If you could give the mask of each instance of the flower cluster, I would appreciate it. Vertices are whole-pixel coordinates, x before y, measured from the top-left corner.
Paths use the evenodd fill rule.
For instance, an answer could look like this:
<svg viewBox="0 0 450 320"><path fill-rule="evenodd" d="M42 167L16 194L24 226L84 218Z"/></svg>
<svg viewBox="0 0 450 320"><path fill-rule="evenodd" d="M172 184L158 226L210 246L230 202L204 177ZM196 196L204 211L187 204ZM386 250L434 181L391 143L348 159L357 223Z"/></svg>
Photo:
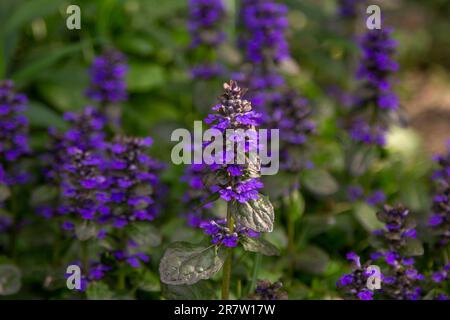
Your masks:
<svg viewBox="0 0 450 320"><path fill-rule="evenodd" d="M256 288L255 293L250 296L250 299L255 300L288 300L288 293L282 290L283 284L279 281L272 283L267 280L258 280Z"/></svg>
<svg viewBox="0 0 450 320"><path fill-rule="evenodd" d="M424 279L424 276L418 272L414 266L415 262L414 258L408 257L404 257L400 254L394 251L387 251L389 252L382 253L376 252L372 253L372 258L376 260L383 257L388 266L388 268L382 279L383 281L383 294L392 299L403 300L416 300L420 299L421 293L421 288L418 283Z"/></svg>
<svg viewBox="0 0 450 320"><path fill-rule="evenodd" d="M381 274L382 288L379 292L379 295L384 298L404 300L416 300L420 298L421 294L421 288L419 284L425 278L414 266L415 262L414 258L402 255L402 253L407 244L407 240L411 238L416 238L416 231L412 222L408 220L409 211L401 206L392 208L386 205L383 210L377 213L378 219L386 224L384 230L378 230L374 233L381 237L385 244L385 249L376 251L371 253L371 261L375 261L380 264L378 261L385 263L385 268ZM367 280L370 275L367 271L368 262L365 266L361 266L359 257L354 253L350 253L346 257L352 261L353 273L342 276L336 286L346 289L343 291L350 297L357 297L365 300L374 298L374 293L367 289Z"/></svg>
<svg viewBox="0 0 450 320"><path fill-rule="evenodd" d="M159 183L157 172L162 167L143 151L152 143L150 138L118 138L108 145L103 156L75 147L70 147L66 150L68 158L61 168L59 174L63 198L63 205L58 208L59 214L78 213L82 219L93 220L103 225L110 224L116 228L121 228L133 221L153 220L158 212L158 207L155 203L153 197ZM67 222L63 225L65 229L72 229L73 224Z"/></svg>
<svg viewBox="0 0 450 320"><path fill-rule="evenodd" d="M360 258L355 252L349 252L346 257L351 262L352 272L344 275L340 277L336 285L343 292L346 297L351 298L356 298L360 300L373 300L374 292L368 289L367 285L369 278L372 274L368 270L369 262L361 266Z"/></svg>
<svg viewBox="0 0 450 320"><path fill-rule="evenodd" d="M100 56L96 57L90 69L91 84L86 93L88 97L95 101L99 102L103 105L110 103L115 103L123 101L127 98L125 78L128 68L125 56L120 52L115 49L109 48Z"/></svg>
<svg viewBox="0 0 450 320"><path fill-rule="evenodd" d="M348 127L351 137L354 141L361 142L366 144L385 145L385 133L387 129L387 123L386 119L389 112L394 111L398 109L398 99L393 91L391 78L392 74L398 70L398 64L394 61L392 57L395 51L396 43L391 37L392 30L387 28L370 30L362 36L359 43L362 53L362 55L357 73L357 77L362 83L361 87L358 91L354 108L353 117Z"/></svg>
<svg viewBox="0 0 450 320"><path fill-rule="evenodd" d="M254 129L259 123L260 115L253 110L251 103L243 98L245 91L240 88L234 80L224 84L224 94L219 97L220 104L213 107L214 114L210 114L204 121L215 129L219 130L224 134L226 143L221 153L214 155L213 164L208 168L215 177L214 182L207 186L213 192L218 192L222 198L228 201L236 200L240 202L245 202L249 200L254 200L258 198L258 189L262 189L263 185L259 179L260 175L259 168L255 163L251 162L245 153L252 149L257 150L257 134ZM236 152L235 147L235 143L240 139L245 138L238 134L231 136L225 132L228 130L236 130L238 129L247 130L247 133L253 133L254 137L245 142L245 152ZM238 164L241 157L245 156L245 164Z"/></svg>
<svg viewBox="0 0 450 320"><path fill-rule="evenodd" d="M214 52L217 48L225 39L225 34L221 29L226 13L224 4L222 0L190 0L189 3L190 14L188 27L191 35L191 49L198 49L202 48ZM222 65L215 61L208 61L196 65L192 67L191 72L192 77L200 79L209 79L223 74L224 70Z"/></svg>
<svg viewBox="0 0 450 320"><path fill-rule="evenodd" d="M439 169L435 171L433 178L437 185L438 191L433 200L433 214L429 220L429 225L436 231L439 238L439 245L445 246L450 240L450 142L449 145L449 150L446 155L437 156L436 159L439 165Z"/></svg>
<svg viewBox="0 0 450 320"><path fill-rule="evenodd" d="M61 179L60 184L63 200L62 205L58 208L58 212L63 215L69 214L73 214L77 217L87 220L93 220L109 209L105 206L102 206L97 199L100 192L108 187L108 182L106 177L102 173L104 165L104 160L100 157L91 153L88 151L84 151L76 147L71 147L67 149L66 161L62 167L59 175ZM68 221L62 227L66 229L73 229L74 225Z"/></svg>
<svg viewBox="0 0 450 320"><path fill-rule="evenodd" d="M28 123L27 119L23 114L28 101L26 96L15 91L13 82L9 80L0 81L0 129L1 133L0 142L0 184L12 185L24 183L27 179L27 175L16 165L19 159L30 153L30 149L28 145Z"/></svg>
<svg viewBox="0 0 450 320"><path fill-rule="evenodd" d="M46 169L45 175L48 181L52 183L59 183L58 175L67 160L67 150L73 146L83 151L93 152L97 153L105 149L106 145L105 139L106 137L104 130L106 120L102 114L95 108L89 106L84 108L81 112L68 112L64 114L64 118L70 126L68 130L62 134L53 128L49 128L49 135L51 139L48 152L43 157L43 162L50 164Z"/></svg>
<svg viewBox="0 0 450 320"><path fill-rule="evenodd" d="M385 240L389 250L392 251L397 251L406 245L407 240L411 238L416 238L417 235L414 222L408 219L409 210L401 206L391 207L385 205L382 211L377 212L377 217L381 222L385 223L385 228L381 230L376 230L374 234L381 236Z"/></svg>
<svg viewBox="0 0 450 320"><path fill-rule="evenodd" d="M116 137L112 142L106 142L102 138L97 140L90 135L82 130L82 124L90 126L95 122L87 116L83 124L76 120L60 141L60 145L65 147L66 156L61 158L63 162L58 166L59 170L56 175L60 183L62 200L57 210L59 214L64 216L63 229L72 233L81 222L90 221L90 225L95 227L95 233L98 239L104 239L108 236L108 249L100 254L100 261L94 264L103 267L94 269L96 276L101 273L103 277L107 271L116 270L123 262L136 269L149 260L149 256L144 252L140 244L131 239L128 234L131 229L123 230L131 223L135 224L139 221L152 221L160 210L159 203L154 199L161 196L161 191L158 171L162 169L161 165L146 154L146 150L152 143L151 138ZM85 286L100 279L89 272L89 276L84 278ZM73 141L67 138L72 136L74 132L81 137L77 140ZM73 115L68 119L81 119L84 113ZM101 132L102 125L93 126ZM85 142L95 141L94 145L90 145ZM102 147L94 148L100 141ZM70 145L79 143L80 148Z"/></svg>
<svg viewBox="0 0 450 320"><path fill-rule="evenodd" d="M156 172L162 168L156 161L148 156L145 152L145 148L149 147L152 143L152 138L137 138L121 137L115 139L108 147L108 171L107 175L108 183L108 189L106 193L100 193L96 196L103 205L108 205L109 210L103 213L101 220L102 223L111 222L114 227L121 228L133 221L150 221L154 219L157 213L157 209L153 197L160 181Z"/></svg>
<svg viewBox="0 0 450 320"><path fill-rule="evenodd" d="M245 46L247 59L255 63L263 63L267 56L275 62L278 62L289 57L289 52L287 40L285 39L284 34L288 26L287 11L287 7L272 0L244 0L242 4L241 19L247 32L244 36L243 41Z"/></svg>
<svg viewBox="0 0 450 320"><path fill-rule="evenodd" d="M64 142L66 143L66 147L75 146L85 151L96 150L100 150L104 149L106 145L105 142L106 135L104 131L106 120L102 114L94 107L87 106L80 112L68 112L64 114L64 119L69 123L70 127L64 135Z"/></svg>
<svg viewBox="0 0 450 320"><path fill-rule="evenodd" d="M44 173L46 180L49 185L57 187L71 185L70 181L63 181L68 178L66 169L72 165L73 158L69 155L77 150L92 158L98 159L96 160L102 163L104 156L104 151L106 147L106 135L104 131L106 120L102 113L93 107L88 106L79 112L68 112L64 114L64 120L69 124L69 128L66 132L62 133L54 128L48 130L50 141L47 151L41 156L41 160L44 164ZM37 212L46 218L50 218L58 214L63 214L67 212L65 206L58 208L62 203L58 202L53 204L49 203L42 204L37 208ZM63 229L71 229L73 224L66 221L63 225Z"/></svg>
<svg viewBox="0 0 450 320"><path fill-rule="evenodd" d="M390 80L391 75L398 70L399 66L392 58L397 44L391 37L392 29L382 28L384 29L375 29L368 32L361 38L360 43L362 51L362 56L359 68L357 72L357 77L365 82L366 95L362 96L360 103L363 105L374 103L380 109L394 110L398 108L398 98L392 91L392 84Z"/></svg>
<svg viewBox="0 0 450 320"><path fill-rule="evenodd" d="M227 226L227 222L224 218L219 220L215 220L205 221L200 224L200 228L202 228L206 234L211 235L212 238L211 243L218 245L223 245L227 247L235 247L238 245L240 236L245 236L253 238L259 237L259 233L247 228L238 225L234 227L233 233Z"/></svg>
<svg viewBox="0 0 450 320"><path fill-rule="evenodd" d="M417 235L414 222L408 218L409 210L401 206L391 207L386 205L383 210L377 213L377 218L386 224L384 229L375 231L375 234L381 237L385 243L387 250L378 252L373 252L371 257L374 261L383 258L388 267L383 278L383 292L388 298L399 299L416 300L420 298L421 293L421 289L418 283L425 277L417 271L414 266L415 262L414 258L404 256L402 253L406 246L408 239L415 239Z"/></svg>
<svg viewBox="0 0 450 320"><path fill-rule="evenodd" d="M106 135L104 129L106 124L106 120L102 113L93 107L88 106L79 112L68 112L64 114L64 119L69 124L69 128L66 132L62 133L53 128L49 129L50 144L46 153L42 155L41 160L45 165L44 170L45 178L49 185L66 188L73 183L65 180L71 175L67 175L67 168L71 168L73 164L74 158L76 152L82 153L91 158L95 158L99 165L102 163L99 169L100 171L105 165L104 160L104 151L106 147ZM55 215L68 213L65 206L60 207L61 203L47 203L39 206L36 211L44 217L49 218L54 217ZM62 225L66 229L72 228L73 224L67 221ZM61 200L65 200L63 196Z"/></svg>

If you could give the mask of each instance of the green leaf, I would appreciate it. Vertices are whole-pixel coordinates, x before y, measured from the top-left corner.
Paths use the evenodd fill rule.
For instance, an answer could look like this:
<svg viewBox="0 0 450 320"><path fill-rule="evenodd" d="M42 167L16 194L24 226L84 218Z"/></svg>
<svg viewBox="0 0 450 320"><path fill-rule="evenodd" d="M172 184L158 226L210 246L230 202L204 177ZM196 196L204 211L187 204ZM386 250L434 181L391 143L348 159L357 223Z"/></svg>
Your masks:
<svg viewBox="0 0 450 320"><path fill-rule="evenodd" d="M11 295L15 294L20 291L21 285L21 273L19 269L15 266L10 264L2 264L0 267L0 295Z"/></svg>
<svg viewBox="0 0 450 320"><path fill-rule="evenodd" d="M403 247L401 251L403 255L408 256L420 256L424 254L424 250L422 242L418 239L408 238L405 247Z"/></svg>
<svg viewBox="0 0 450 320"><path fill-rule="evenodd" d="M0 184L0 202L2 202L6 200L11 196L11 192L9 187L3 184Z"/></svg>
<svg viewBox="0 0 450 320"><path fill-rule="evenodd" d="M24 113L29 120L31 125L35 127L48 128L53 127L57 129L64 130L67 128L67 125L62 118L55 112L49 108L42 104L37 102L31 102L28 106Z"/></svg>
<svg viewBox="0 0 450 320"><path fill-rule="evenodd" d="M285 202L287 206L288 214L292 215L293 216L293 220L296 221L300 219L304 212L305 208L305 202L303 197L301 193L296 189L290 195L285 197Z"/></svg>
<svg viewBox="0 0 450 320"><path fill-rule="evenodd" d="M149 292L155 292L160 291L161 287L160 283L159 278L155 273L148 270L145 270L142 274L137 280L137 287L141 290Z"/></svg>
<svg viewBox="0 0 450 320"><path fill-rule="evenodd" d="M95 224L91 223L88 221L84 221L75 225L75 233L77 237L80 241L85 241L90 239L96 236L97 234L97 229Z"/></svg>
<svg viewBox="0 0 450 320"><path fill-rule="evenodd" d="M425 184L421 180L406 178L401 181L399 188L400 188L400 197L404 205L414 211L426 211L430 206L428 195L428 191Z"/></svg>
<svg viewBox="0 0 450 320"><path fill-rule="evenodd" d="M367 231L371 232L378 229L381 229L385 226L382 222L378 220L376 213L376 209L363 202L358 202L355 206L354 210L354 214L356 218Z"/></svg>
<svg viewBox="0 0 450 320"><path fill-rule="evenodd" d="M156 247L160 245L162 240L162 237L159 231L152 225L148 223L137 223L130 226L130 235L131 239L139 245L140 249L146 249L150 247Z"/></svg>
<svg viewBox="0 0 450 320"><path fill-rule="evenodd" d="M241 237L240 241L244 249L244 250L254 252L260 253L264 255L271 256L276 256L281 255L279 251L273 244L266 240L261 238L261 237L256 238L248 237Z"/></svg>
<svg viewBox="0 0 450 320"><path fill-rule="evenodd" d="M332 228L336 225L336 217L328 214L324 215L325 214L315 214L313 215L306 215L302 221L301 225L302 229L302 233L304 233L303 237L314 237L322 233L326 232Z"/></svg>
<svg viewBox="0 0 450 320"><path fill-rule="evenodd" d="M130 53L142 56L148 56L154 51L154 47L152 43L149 38L145 38L142 36L136 35L132 34L126 34L120 37L118 41L119 47L123 50Z"/></svg>
<svg viewBox="0 0 450 320"><path fill-rule="evenodd" d="M29 61L26 65L20 68L12 77L15 82L19 82L24 83L33 79L38 76L52 65L61 59L78 51L79 51L88 44L87 40L82 42L76 43L53 49L42 53L38 56L28 59Z"/></svg>
<svg viewBox="0 0 450 320"><path fill-rule="evenodd" d="M86 105L87 100L83 96L84 88L74 84L67 84L67 81L63 86L61 83L47 82L41 82L37 87L38 91L45 99L49 104L53 106L59 111L74 111L80 108L81 106ZM65 123L62 125L67 126Z"/></svg>
<svg viewBox="0 0 450 320"><path fill-rule="evenodd" d="M161 66L153 64L134 63L130 64L130 69L127 75L128 90L132 92L144 92L162 86L165 82L166 76L164 70Z"/></svg>
<svg viewBox="0 0 450 320"><path fill-rule="evenodd" d="M114 20L113 15L114 8L119 4L116 0L103 0L97 2L97 31L98 35L103 38L108 39L110 38L110 31L112 27L111 24Z"/></svg>
<svg viewBox="0 0 450 320"><path fill-rule="evenodd" d="M113 293L108 286L108 285L102 282L94 282L89 284L86 290L86 294L88 299L91 300L109 300L113 299L114 295Z"/></svg>
<svg viewBox="0 0 450 320"><path fill-rule="evenodd" d="M269 176L264 176L262 177L264 185L264 190L266 190L268 195L273 199L278 199L283 197L286 191L290 189L298 180L297 175L287 174L283 172L279 172L278 174Z"/></svg>
<svg viewBox="0 0 450 320"><path fill-rule="evenodd" d="M192 285L172 285L162 284L162 294L165 299L172 300L207 300L216 299L216 293L210 285L205 281L201 281L197 283Z"/></svg>
<svg viewBox="0 0 450 320"><path fill-rule="evenodd" d="M326 196L331 195L338 191L339 186L337 182L332 175L328 172L324 170L318 169L310 170L306 171L304 177L303 182L306 188L313 193L322 196Z"/></svg>
<svg viewBox="0 0 450 320"><path fill-rule="evenodd" d="M294 282L294 284L290 286L289 295L289 299L294 300L303 300L307 299L311 289L306 285L300 282Z"/></svg>
<svg viewBox="0 0 450 320"><path fill-rule="evenodd" d="M191 244L186 242L175 242L168 247L161 260L159 268L160 276L162 282L171 285L191 285L201 280L210 278L221 269L224 261L224 257L220 249L219 252L214 245L208 246Z"/></svg>
<svg viewBox="0 0 450 320"><path fill-rule="evenodd" d="M355 150L349 150L348 155L347 163L347 167L349 171L352 176L360 176L364 174L372 163L376 157L376 153L373 147L364 147L363 148L359 148Z"/></svg>
<svg viewBox="0 0 450 320"><path fill-rule="evenodd" d="M313 274L323 274L326 270L328 266L329 261L329 257L327 253L320 248L315 246L309 246L299 252L296 263L296 266L299 270Z"/></svg>
<svg viewBox="0 0 450 320"><path fill-rule="evenodd" d="M32 1L23 2L16 10L14 10L5 23L3 32L6 34L12 31L21 27L25 24L31 21L36 18L41 18L53 12L56 12L58 8L61 4L61 0L36 0Z"/></svg>
<svg viewBox="0 0 450 320"><path fill-rule="evenodd" d="M273 207L268 198L260 194L258 200L250 200L244 203L242 203L235 201L231 202L231 213L236 222L240 224L245 227L249 228L258 232L272 232L273 228L274 218L274 211Z"/></svg>

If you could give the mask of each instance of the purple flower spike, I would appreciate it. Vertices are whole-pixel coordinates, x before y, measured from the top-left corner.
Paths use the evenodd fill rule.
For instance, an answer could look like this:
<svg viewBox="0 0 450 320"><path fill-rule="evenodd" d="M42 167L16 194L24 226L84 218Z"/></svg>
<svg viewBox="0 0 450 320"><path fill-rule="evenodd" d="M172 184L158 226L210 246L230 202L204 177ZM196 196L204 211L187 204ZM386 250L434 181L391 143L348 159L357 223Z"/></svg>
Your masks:
<svg viewBox="0 0 450 320"><path fill-rule="evenodd" d="M361 86L355 99L353 110L354 111L350 121L347 125L352 140L365 144L382 146L386 143L385 138L389 123L387 121L389 113L397 111L399 104L398 98L393 91L391 77L398 69L398 65L393 59L396 47L396 43L391 37L392 30L388 28L376 29L367 31L360 39L359 43L362 54L356 76L361 82Z"/></svg>
<svg viewBox="0 0 450 320"><path fill-rule="evenodd" d="M30 149L28 143L28 121L22 113L26 108L28 101L27 97L22 94L16 93L13 82L9 80L0 81L0 173L0 184L12 185L26 183L28 176L19 165L19 160L30 153Z"/></svg>
<svg viewBox="0 0 450 320"><path fill-rule="evenodd" d="M108 49L100 56L96 57L90 69L91 81L90 87L87 91L87 96L93 100L104 104L121 102L127 99L125 76L128 70L128 67L125 56L120 52L114 49Z"/></svg>
<svg viewBox="0 0 450 320"><path fill-rule="evenodd" d="M194 51L198 49L208 50L215 53L220 44L224 42L226 38L225 33L221 30L226 14L225 7L222 0L189 0L189 21L188 28L191 35L191 39L190 48ZM191 69L191 75L193 78L207 80L221 75L225 72L223 65L214 60L216 59L211 57L210 61L204 61L195 65ZM212 56L217 55L212 53Z"/></svg>
<svg viewBox="0 0 450 320"><path fill-rule="evenodd" d="M447 153L435 157L439 167L433 174L436 187L436 193L433 199L433 214L429 219L429 223L438 238L439 245L444 246L450 241L450 145L447 152Z"/></svg>

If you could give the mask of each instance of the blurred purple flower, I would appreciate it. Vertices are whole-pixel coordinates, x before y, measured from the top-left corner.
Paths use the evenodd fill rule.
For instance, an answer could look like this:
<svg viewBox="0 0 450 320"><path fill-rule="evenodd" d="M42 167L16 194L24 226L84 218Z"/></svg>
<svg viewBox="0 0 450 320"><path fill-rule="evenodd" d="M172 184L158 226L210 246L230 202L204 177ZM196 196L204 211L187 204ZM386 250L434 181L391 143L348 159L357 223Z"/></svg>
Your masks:
<svg viewBox="0 0 450 320"><path fill-rule="evenodd" d="M28 143L28 132L29 128L27 119L23 113L26 109L28 101L26 95L15 92L14 83L10 80L4 80L0 82L0 174L0 184L12 185L25 183L28 179L28 175L19 165L19 160L31 152Z"/></svg>
<svg viewBox="0 0 450 320"><path fill-rule="evenodd" d="M384 192L380 190L378 190L371 193L371 194L367 196L366 201L369 205L374 206L376 206L380 204L385 202L386 198L386 196Z"/></svg>
<svg viewBox="0 0 450 320"><path fill-rule="evenodd" d="M393 90L391 77L400 68L393 58L397 44L391 37L392 29L388 28L376 29L367 31L359 40L359 44L362 54L356 76L361 81L361 85L358 90L353 108L353 113L350 122L347 126L351 137L355 141L366 144L381 145L385 144L385 137L388 127L388 114L397 110L399 105L398 99Z"/></svg>
<svg viewBox="0 0 450 320"><path fill-rule="evenodd" d="M225 6L222 0L189 0L189 20L188 27L191 37L191 41L190 46L193 50L197 48L210 51L215 53L219 45L224 42L226 37L225 33L221 30L226 14ZM191 74L193 78L207 80L224 74L224 67L216 61L215 57L208 60L210 61L203 61L194 65L191 69Z"/></svg>
<svg viewBox="0 0 450 320"><path fill-rule="evenodd" d="M125 77L128 70L126 58L122 53L115 49L109 48L103 52L100 56L96 57L90 69L91 83L86 93L88 97L95 101L99 102L103 105L110 103L112 104L126 100L127 97Z"/></svg>
<svg viewBox="0 0 450 320"><path fill-rule="evenodd" d="M450 145L447 152L448 153L441 155L435 156L435 160L440 167L434 172L433 177L436 188L436 194L433 198L433 207L432 205L433 214L429 219L429 224L438 238L438 245L444 246L449 243L450 239Z"/></svg>
<svg viewBox="0 0 450 320"><path fill-rule="evenodd" d="M365 0L338 0L338 13L341 18L352 19L356 18L358 14L358 12L359 6L365 3Z"/></svg>

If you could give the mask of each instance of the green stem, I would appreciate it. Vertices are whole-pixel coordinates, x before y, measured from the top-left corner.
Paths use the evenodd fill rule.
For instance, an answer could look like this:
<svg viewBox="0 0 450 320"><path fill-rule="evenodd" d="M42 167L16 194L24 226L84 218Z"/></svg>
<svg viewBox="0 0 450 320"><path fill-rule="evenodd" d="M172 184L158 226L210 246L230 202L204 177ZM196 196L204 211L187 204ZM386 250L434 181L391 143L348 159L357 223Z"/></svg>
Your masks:
<svg viewBox="0 0 450 320"><path fill-rule="evenodd" d="M446 249L445 246L442 251L443 255L444 263L447 264L449 263L450 247L449 245Z"/></svg>
<svg viewBox="0 0 450 320"><path fill-rule="evenodd" d="M237 294L236 294L238 299L240 299L242 296L242 281L240 278L237 282L237 286L236 290Z"/></svg>
<svg viewBox="0 0 450 320"><path fill-rule="evenodd" d="M122 268L119 271L117 283L117 289L120 290L124 290L125 288L125 274Z"/></svg>
<svg viewBox="0 0 450 320"><path fill-rule="evenodd" d="M117 290L125 290L126 284L126 275L125 271L123 267L123 263L121 263L119 267L118 273L117 284ZM128 238L126 233L122 230L119 234L120 244L120 246L124 252L127 252L127 246Z"/></svg>
<svg viewBox="0 0 450 320"><path fill-rule="evenodd" d="M287 209L285 205L285 212L287 216L287 229L288 237L287 250L289 262L289 273L292 277L294 270L294 258L296 249L295 246L295 221L293 215L293 213L288 209L292 208L292 203L293 199L290 195L288 199L288 204Z"/></svg>
<svg viewBox="0 0 450 320"><path fill-rule="evenodd" d="M256 283L259 272L259 270L262 260L262 255L257 253L256 253L252 272L252 276L248 291L248 295L249 294L253 293L256 287Z"/></svg>
<svg viewBox="0 0 450 320"><path fill-rule="evenodd" d="M286 209L287 218L287 222L288 242L287 247L288 245L288 254L292 256L295 251L295 221L294 221L292 213L287 210Z"/></svg>
<svg viewBox="0 0 450 320"><path fill-rule="evenodd" d="M228 300L229 298L230 287L231 275L232 266L233 252L232 248L228 248L227 251L227 256L226 260L224 264L223 274L222 285L222 300ZM230 207L227 203L227 225L231 233L233 232L234 226L233 218L231 216L231 212Z"/></svg>

